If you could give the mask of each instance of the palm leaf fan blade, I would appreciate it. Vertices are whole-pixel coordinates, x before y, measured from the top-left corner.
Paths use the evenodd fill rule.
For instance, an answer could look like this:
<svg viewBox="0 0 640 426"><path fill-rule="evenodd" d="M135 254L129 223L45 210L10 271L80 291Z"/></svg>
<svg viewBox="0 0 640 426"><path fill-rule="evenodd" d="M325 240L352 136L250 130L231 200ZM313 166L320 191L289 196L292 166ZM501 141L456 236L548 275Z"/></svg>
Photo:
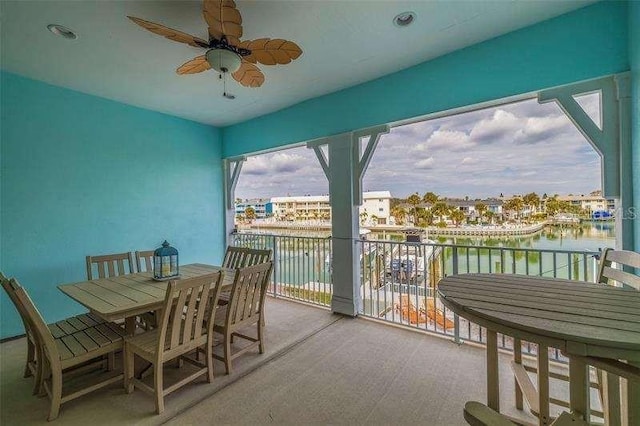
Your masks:
<svg viewBox="0 0 640 426"><path fill-rule="evenodd" d="M128 16L131 21L153 33L174 41L187 44L196 47L208 47L208 43L204 40L186 33L152 22L141 19L136 17Z"/></svg>
<svg viewBox="0 0 640 426"><path fill-rule="evenodd" d="M185 63L178 68L176 72L181 75L188 74L193 74L202 72L210 69L211 67L205 56L201 55Z"/></svg>

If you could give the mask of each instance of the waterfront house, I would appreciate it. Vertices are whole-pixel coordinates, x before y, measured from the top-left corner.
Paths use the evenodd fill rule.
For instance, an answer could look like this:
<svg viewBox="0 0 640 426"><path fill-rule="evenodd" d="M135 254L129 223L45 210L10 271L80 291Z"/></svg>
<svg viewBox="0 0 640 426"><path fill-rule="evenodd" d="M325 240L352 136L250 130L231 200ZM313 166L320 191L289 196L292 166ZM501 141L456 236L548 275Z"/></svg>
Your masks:
<svg viewBox="0 0 640 426"><path fill-rule="evenodd" d="M328 299L312 300L307 295L318 293L317 269L326 258L305 251L279 261L290 262L311 286L285 295L275 282L266 307L267 354L240 356L231 376L218 367L212 384L193 384L171 395L163 415L153 416L152 403L138 391L126 395L120 382L64 405L60 424L205 423L364 423L462 425L464 401L487 399L484 365L483 331L472 323L448 316L441 305L392 305L388 315L417 320L410 330L365 320L371 307L363 305L364 282L367 297L380 292L378 253L358 240L359 208L362 204L363 178L380 136L394 126L526 99L558 103L601 157L603 197L616 199L618 248L640 251L640 227L632 214L640 208L640 1L628 1L284 2L238 2L245 38L280 37L297 41L304 53L286 66L293 53L278 56L281 65L254 70L249 83L260 88L240 86L230 75L223 78L213 71L177 76L176 67L193 72L214 66L204 56L209 32L199 2L133 1L129 2L2 1L0 96L0 271L22 283L49 324L85 311L57 288L58 284L86 280L85 255L154 249L166 239L179 249L181 263L221 264L227 244L234 244L235 185L247 155L300 145L314 151L329 183L332 231ZM0 338L5 339L0 348L0 424L39 424L46 419L47 399L32 397L33 381L23 377L27 346L23 323L5 293L0 296ZM509 369L510 355L493 359L501 372L505 410L531 421L531 413L515 409L514 381ZM585 116L573 96L601 92L602 130ZM592 280L593 253L563 253L552 260L580 261L579 280ZM505 261L507 248L490 253L492 272L518 272L515 252ZM125 18L129 15L159 22L196 36L173 31L152 34ZM474 249L454 247L457 273L463 259L471 269ZM398 283L398 289L422 297L413 283ZM283 247L311 244L302 238L284 241ZM629 405L629 417L640 419L640 404ZM627 394L640 400L640 387L630 384ZM276 62L264 44L262 62ZM326 200L304 209L326 210ZM180 67L195 57L200 67ZM325 306L318 309L284 299ZM566 278L575 270L565 263ZM475 343L458 346L461 338ZM167 368L169 376L183 370ZM265 238L250 236L264 246Z"/></svg>

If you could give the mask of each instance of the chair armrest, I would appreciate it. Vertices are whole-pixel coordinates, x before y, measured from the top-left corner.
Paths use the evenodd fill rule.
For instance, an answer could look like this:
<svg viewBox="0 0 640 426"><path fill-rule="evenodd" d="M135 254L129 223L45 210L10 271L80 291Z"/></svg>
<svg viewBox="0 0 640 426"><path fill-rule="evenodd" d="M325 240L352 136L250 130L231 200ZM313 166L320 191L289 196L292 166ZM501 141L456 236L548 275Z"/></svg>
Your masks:
<svg viewBox="0 0 640 426"><path fill-rule="evenodd" d="M465 404L464 411L464 417L468 424L472 426L515 426L515 424L499 413L480 403L475 401L470 401Z"/></svg>

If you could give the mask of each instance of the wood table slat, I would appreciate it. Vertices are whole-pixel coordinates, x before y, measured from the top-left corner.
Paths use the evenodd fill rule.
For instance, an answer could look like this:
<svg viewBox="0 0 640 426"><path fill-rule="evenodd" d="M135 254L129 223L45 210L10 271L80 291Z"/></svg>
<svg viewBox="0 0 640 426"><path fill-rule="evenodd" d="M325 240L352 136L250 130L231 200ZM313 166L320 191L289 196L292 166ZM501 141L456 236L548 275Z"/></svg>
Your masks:
<svg viewBox="0 0 640 426"><path fill-rule="evenodd" d="M557 297L540 292L530 293L521 293L517 293L517 300L540 304L552 304L557 305L561 303L566 306L578 308L593 308L593 299L589 297L579 298L573 298L570 300L564 300L560 301ZM640 310L636 307L630 307L622 305L604 303L600 303L596 306L598 312L620 313L626 315L633 315L640 318ZM455 285L450 285L448 291L452 296L455 294L464 294L476 297L491 297L486 294L486 288L470 286L462 287ZM505 293L500 296L506 299L512 299L516 298L512 293ZM495 290L502 290L499 287Z"/></svg>
<svg viewBox="0 0 640 426"><path fill-rule="evenodd" d="M622 313L618 312L604 311L586 306L582 307L565 306L559 301L544 303L533 301L507 298L505 297L497 299L488 295L479 295L471 293L450 292L449 297L469 307L482 307L505 312L520 312L525 316L556 317L562 316L566 321L605 326L615 329L619 328L640 331L640 315Z"/></svg>

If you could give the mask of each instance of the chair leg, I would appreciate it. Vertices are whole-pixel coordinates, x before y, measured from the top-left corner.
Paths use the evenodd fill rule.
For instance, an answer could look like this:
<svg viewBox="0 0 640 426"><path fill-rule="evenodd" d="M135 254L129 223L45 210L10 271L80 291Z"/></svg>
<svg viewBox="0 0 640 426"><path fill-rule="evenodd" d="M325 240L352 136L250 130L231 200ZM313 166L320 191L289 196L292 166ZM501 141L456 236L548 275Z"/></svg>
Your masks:
<svg viewBox="0 0 640 426"><path fill-rule="evenodd" d="M54 420L58 417L61 403L62 391L62 376L61 371L52 371L51 382L51 403L50 412L48 417L48 421Z"/></svg>
<svg viewBox="0 0 640 426"><path fill-rule="evenodd" d="M161 414L164 410L164 405L163 382L163 365L161 362L154 364L154 383L155 399L156 413Z"/></svg>
<svg viewBox="0 0 640 426"><path fill-rule="evenodd" d="M123 352L124 376L124 384L125 392L128 394L132 393L134 389L134 385L132 380L134 376L135 372L134 370L135 366L135 354L125 345L125 349Z"/></svg>
<svg viewBox="0 0 640 426"><path fill-rule="evenodd" d="M36 359L36 364L35 362L36 371L33 390L33 395L39 395L42 390L42 384L44 376L44 368L42 360L45 359L40 352L39 348L34 349L38 352Z"/></svg>
<svg viewBox="0 0 640 426"><path fill-rule="evenodd" d="M26 378L31 376L32 374L31 369L30 371L29 365L35 361L35 347L33 343L29 338L27 335L27 360L25 364L25 368L23 377Z"/></svg>
<svg viewBox="0 0 640 426"><path fill-rule="evenodd" d="M207 357L206 361L207 369L207 378L208 384L212 382L214 378L213 356L213 345L208 345L207 343L207 348L205 354L206 358ZM195 352L199 353L199 350Z"/></svg>
<svg viewBox="0 0 640 426"><path fill-rule="evenodd" d="M226 334L225 332L224 358L226 374L229 375L231 372L231 338L232 334L227 332Z"/></svg>
<svg viewBox="0 0 640 426"><path fill-rule="evenodd" d="M262 315L261 315L257 325L257 335L259 342L259 353L262 354L264 353L264 328L263 319Z"/></svg>

